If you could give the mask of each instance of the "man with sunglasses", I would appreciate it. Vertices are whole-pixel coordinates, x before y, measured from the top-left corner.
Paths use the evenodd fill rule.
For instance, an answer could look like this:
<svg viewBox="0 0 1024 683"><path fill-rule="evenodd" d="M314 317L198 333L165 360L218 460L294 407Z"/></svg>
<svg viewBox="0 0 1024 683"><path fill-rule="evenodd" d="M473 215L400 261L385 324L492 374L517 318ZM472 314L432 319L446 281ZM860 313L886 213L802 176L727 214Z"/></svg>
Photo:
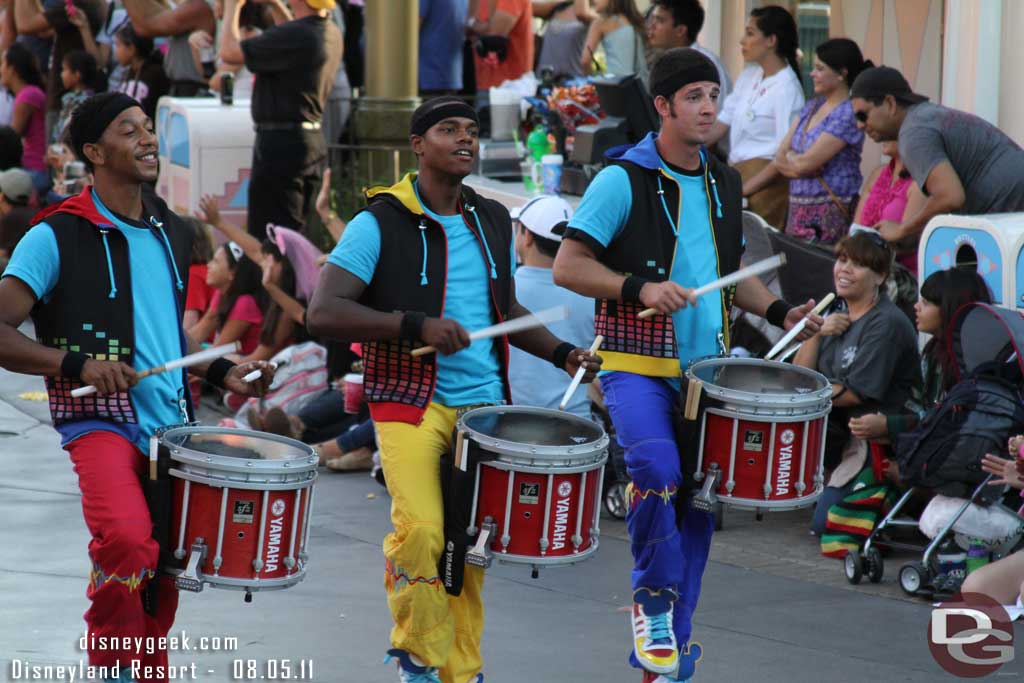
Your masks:
<svg viewBox="0 0 1024 683"><path fill-rule="evenodd" d="M864 70L852 84L850 96L858 126L877 142L898 140L901 159L928 199L915 215L905 216L901 225L881 227L881 233L889 243L913 246L931 218L942 213L981 214L1024 210L1024 151L1002 131L977 116L929 102L927 97L913 92L902 74L895 69L883 66Z"/></svg>

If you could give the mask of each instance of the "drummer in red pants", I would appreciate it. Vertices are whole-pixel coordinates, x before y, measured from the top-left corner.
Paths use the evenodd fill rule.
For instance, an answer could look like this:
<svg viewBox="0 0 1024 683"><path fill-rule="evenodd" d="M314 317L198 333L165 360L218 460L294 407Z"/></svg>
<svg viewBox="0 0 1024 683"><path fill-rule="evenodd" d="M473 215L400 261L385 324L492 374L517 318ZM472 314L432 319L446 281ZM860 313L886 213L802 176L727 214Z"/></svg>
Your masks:
<svg viewBox="0 0 1024 683"><path fill-rule="evenodd" d="M708 153L704 146L715 120L720 78L714 64L695 49L678 48L666 52L650 70L650 87L661 122L660 134L651 134L637 144L608 152L611 163L594 178L569 224L554 266L555 283L596 299L595 333L605 335L602 354L605 359L602 387L631 478L627 522L634 555L631 665L644 671L644 682L689 680L702 653L698 644L689 645L693 617L714 525L712 514L693 510L684 477L674 423L682 371L692 358L727 353L729 346L729 313L734 304L789 329L811 309L813 302L797 308L775 298L756 277L694 301L692 290L739 269L743 246L741 206L742 190L739 174ZM636 314L652 306L660 314L641 320ZM815 316L807 327L816 330L822 320ZM683 515L677 520L678 496Z"/></svg>
<svg viewBox="0 0 1024 683"><path fill-rule="evenodd" d="M460 595L448 596L437 566L445 547L440 456L448 450L457 417L468 408L508 401L508 346L509 342L571 374L584 364L588 382L600 367L600 358L559 339L542 327L470 344L468 332L529 314L515 299L512 223L505 207L478 195L461 181L472 172L479 146L477 112L458 98L444 97L427 101L412 114L410 142L418 158L418 171L391 187L371 189L369 207L351 220L330 258L308 309L308 326L314 335L345 341L363 340L364 390L377 433L384 473L392 500L393 532L384 539L386 590L394 623L389 654L397 660L402 683L483 683L480 641L483 627L482 570L467 565ZM414 357L409 352L421 342L436 347L440 353Z"/></svg>
<svg viewBox="0 0 1024 683"><path fill-rule="evenodd" d="M96 183L79 194L45 210L18 245L0 282L0 365L8 370L45 376L53 421L78 475L84 517L92 537L89 547L92 568L87 594L92 604L85 614L90 665L100 667L106 681L166 681L167 653L158 646L174 621L178 595L169 577L159 575L157 544L141 484L146 468L149 438L158 427L190 420L191 409L185 372L167 372L138 381L137 370L164 364L200 347L181 328L192 230L143 184L157 180L157 142L152 123L137 101L121 93L104 93L79 105L69 125L72 147L93 174ZM247 395L262 395L272 379L273 367L261 362L237 366L222 358L190 370L214 384ZM31 315L37 342L18 332L19 325ZM97 394L73 399L70 390L85 385L97 386ZM240 378L258 367L264 371L260 380L245 384ZM146 639L142 648L103 646ZM156 591L148 591L143 592L153 580L161 582Z"/></svg>

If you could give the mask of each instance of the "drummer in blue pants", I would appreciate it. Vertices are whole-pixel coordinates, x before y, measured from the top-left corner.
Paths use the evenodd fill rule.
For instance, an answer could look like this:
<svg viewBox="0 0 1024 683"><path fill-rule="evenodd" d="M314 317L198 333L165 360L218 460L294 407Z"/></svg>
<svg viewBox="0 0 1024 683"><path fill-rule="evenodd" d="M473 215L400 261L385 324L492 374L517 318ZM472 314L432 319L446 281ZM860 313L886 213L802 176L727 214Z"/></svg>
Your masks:
<svg viewBox="0 0 1024 683"><path fill-rule="evenodd" d="M680 48L668 51L654 64L650 76L651 91L661 122L660 132L608 153L609 165L594 178L570 222L554 265L555 283L596 300L595 333L604 335L602 387L631 478L627 521L634 555L631 666L642 669L644 683L690 680L702 649L688 643L713 529L712 515L692 509L684 480L675 426L682 371L693 358L729 352L729 313L734 304L787 329L807 315L814 302L797 307L773 296L756 277L695 300L693 290L739 269L742 252L742 184L738 173L707 153L704 147L716 115L720 79L713 63L696 50ZM818 330L822 318L812 315L801 339ZM677 496L685 496L681 521L676 515ZM659 314L641 320L637 314L650 307Z"/></svg>

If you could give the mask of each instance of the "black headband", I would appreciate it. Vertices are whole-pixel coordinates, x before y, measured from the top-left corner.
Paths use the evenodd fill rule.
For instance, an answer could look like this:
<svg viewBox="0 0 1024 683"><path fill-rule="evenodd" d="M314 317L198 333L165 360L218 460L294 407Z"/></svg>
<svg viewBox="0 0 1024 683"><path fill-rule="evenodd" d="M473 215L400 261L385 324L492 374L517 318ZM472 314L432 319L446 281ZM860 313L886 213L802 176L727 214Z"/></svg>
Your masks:
<svg viewBox="0 0 1024 683"><path fill-rule="evenodd" d="M410 135L424 135L430 127L445 119L456 117L467 118L479 124L479 120L476 110L462 100L452 97L443 97L431 100L420 106L413 114L410 125Z"/></svg>
<svg viewBox="0 0 1024 683"><path fill-rule="evenodd" d="M719 84L720 80L717 68L711 61L705 58L685 68L675 71L656 83L651 83L651 93L653 97L662 96L669 99L681 88L691 83L707 81Z"/></svg>
<svg viewBox="0 0 1024 683"><path fill-rule="evenodd" d="M76 132L74 143L79 146L97 142L110 124L121 112L132 107L141 107L140 103L135 99L123 93L112 93L106 101L80 126Z"/></svg>

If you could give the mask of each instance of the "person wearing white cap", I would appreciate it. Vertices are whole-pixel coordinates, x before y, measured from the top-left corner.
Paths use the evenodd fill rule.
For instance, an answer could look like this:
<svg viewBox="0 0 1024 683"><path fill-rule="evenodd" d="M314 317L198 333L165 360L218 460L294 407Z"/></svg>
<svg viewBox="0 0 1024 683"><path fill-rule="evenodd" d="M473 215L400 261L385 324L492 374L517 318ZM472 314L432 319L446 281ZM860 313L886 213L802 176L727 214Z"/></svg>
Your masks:
<svg viewBox="0 0 1024 683"><path fill-rule="evenodd" d="M553 334L582 348L588 347L594 336L594 301L554 284L552 268L562 238L561 234L572 215L572 207L562 198L551 195L542 195L511 211L510 215L515 223L515 251L521 263L514 276L517 299L530 311L557 305L566 305L571 313L566 320L552 323L549 327ZM509 363L509 379L514 404L557 409L571 378L548 362L513 346ZM577 391L565 410L586 418L590 417L589 402L585 391Z"/></svg>

